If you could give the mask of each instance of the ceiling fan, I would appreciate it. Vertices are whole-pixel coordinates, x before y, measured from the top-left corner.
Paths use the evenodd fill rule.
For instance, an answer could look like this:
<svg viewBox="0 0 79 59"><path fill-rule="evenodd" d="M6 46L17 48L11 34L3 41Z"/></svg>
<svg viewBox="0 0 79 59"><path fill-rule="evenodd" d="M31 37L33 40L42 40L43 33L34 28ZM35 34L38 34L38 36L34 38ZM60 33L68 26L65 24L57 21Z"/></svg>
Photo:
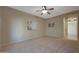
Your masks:
<svg viewBox="0 0 79 59"><path fill-rule="evenodd" d="M46 6L42 6L42 10L36 10L36 12L41 12L41 15L46 14L44 13L50 14L50 12L48 12L54 10L54 8L52 8L48 9Z"/></svg>

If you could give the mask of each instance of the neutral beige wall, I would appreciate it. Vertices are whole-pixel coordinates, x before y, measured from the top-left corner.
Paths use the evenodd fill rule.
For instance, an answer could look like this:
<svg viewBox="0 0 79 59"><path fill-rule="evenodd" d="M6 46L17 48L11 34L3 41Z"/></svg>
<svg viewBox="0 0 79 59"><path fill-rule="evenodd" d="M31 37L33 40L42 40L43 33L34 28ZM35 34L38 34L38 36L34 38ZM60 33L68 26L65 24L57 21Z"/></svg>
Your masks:
<svg viewBox="0 0 79 59"><path fill-rule="evenodd" d="M46 26L47 24L46 34L47 36L58 37L62 37L63 35L63 17L62 16L59 16L51 18L46 21L47 22ZM55 23L55 26L53 27L48 27L49 22L50 23Z"/></svg>
<svg viewBox="0 0 79 59"><path fill-rule="evenodd" d="M45 34L45 28L44 24L45 26L44 22L45 23L43 19L29 14L23 12L17 11L19 10L12 9L8 7L3 7L3 12L2 10L3 14L2 27L2 41L3 45L15 42L17 42L25 40L32 39L44 36ZM27 24L26 26L26 22L27 20L31 20L37 22L37 29L36 30L32 30L28 31L26 28Z"/></svg>

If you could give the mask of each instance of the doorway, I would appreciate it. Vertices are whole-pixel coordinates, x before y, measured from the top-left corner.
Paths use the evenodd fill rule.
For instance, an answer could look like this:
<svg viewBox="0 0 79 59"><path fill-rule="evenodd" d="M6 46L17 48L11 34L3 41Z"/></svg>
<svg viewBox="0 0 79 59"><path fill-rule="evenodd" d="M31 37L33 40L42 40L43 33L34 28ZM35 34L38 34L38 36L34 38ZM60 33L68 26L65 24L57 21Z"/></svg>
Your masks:
<svg viewBox="0 0 79 59"><path fill-rule="evenodd" d="M71 16L69 17L65 17L64 20L64 38L66 38L70 40L78 40L78 17L76 16Z"/></svg>

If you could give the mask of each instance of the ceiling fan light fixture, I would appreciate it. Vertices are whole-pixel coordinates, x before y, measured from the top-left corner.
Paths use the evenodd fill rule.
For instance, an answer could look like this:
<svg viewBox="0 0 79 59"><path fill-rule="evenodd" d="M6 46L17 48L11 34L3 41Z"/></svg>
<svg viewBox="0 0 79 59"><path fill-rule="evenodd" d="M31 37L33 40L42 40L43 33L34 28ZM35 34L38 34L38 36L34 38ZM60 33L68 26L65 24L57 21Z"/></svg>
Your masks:
<svg viewBox="0 0 79 59"><path fill-rule="evenodd" d="M47 13L47 10L42 10L42 13Z"/></svg>

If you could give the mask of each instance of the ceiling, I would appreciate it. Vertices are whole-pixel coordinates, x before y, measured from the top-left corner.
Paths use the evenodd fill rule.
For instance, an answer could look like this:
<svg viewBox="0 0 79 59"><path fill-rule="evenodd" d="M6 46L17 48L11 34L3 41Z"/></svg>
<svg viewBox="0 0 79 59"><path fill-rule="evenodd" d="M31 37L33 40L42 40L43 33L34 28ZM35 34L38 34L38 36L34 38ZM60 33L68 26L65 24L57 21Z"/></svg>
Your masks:
<svg viewBox="0 0 79 59"><path fill-rule="evenodd" d="M60 15L66 13L74 11L79 10L79 6L47 6L47 8L54 8L54 10L50 12L51 14L50 15L48 14L41 15L41 12L36 12L36 10L41 10L43 8L40 6L9 6L9 7L22 11L36 16L46 19Z"/></svg>

